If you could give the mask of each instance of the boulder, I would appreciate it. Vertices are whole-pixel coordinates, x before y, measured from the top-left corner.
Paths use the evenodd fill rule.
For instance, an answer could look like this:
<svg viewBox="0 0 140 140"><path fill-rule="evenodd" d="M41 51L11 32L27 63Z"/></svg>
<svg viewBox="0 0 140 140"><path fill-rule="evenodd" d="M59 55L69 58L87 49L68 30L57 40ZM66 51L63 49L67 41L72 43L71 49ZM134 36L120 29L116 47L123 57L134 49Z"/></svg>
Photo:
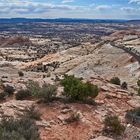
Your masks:
<svg viewBox="0 0 140 140"><path fill-rule="evenodd" d="M131 140L140 140L140 128L135 127L129 124L128 124L124 133L125 134L125 138Z"/></svg>
<svg viewBox="0 0 140 140"><path fill-rule="evenodd" d="M36 121L36 125L37 125L41 127L46 127L51 128L50 122L46 121L47 120L44 120L40 121Z"/></svg>
<svg viewBox="0 0 140 140"><path fill-rule="evenodd" d="M114 140L111 138L109 138L105 136L100 136L94 139L90 139L93 140Z"/></svg>
<svg viewBox="0 0 140 140"><path fill-rule="evenodd" d="M73 111L72 110L69 106L68 108L68 106L64 106L61 111L62 114L66 114Z"/></svg>
<svg viewBox="0 0 140 140"><path fill-rule="evenodd" d="M9 78L1 78L1 82L5 83L8 82L6 83L11 83L13 81Z"/></svg>
<svg viewBox="0 0 140 140"><path fill-rule="evenodd" d="M128 101L129 104L135 108L140 107L140 96L135 96L134 98Z"/></svg>
<svg viewBox="0 0 140 140"><path fill-rule="evenodd" d="M106 86L102 86L101 89L103 91L107 92L111 90L110 88Z"/></svg>
<svg viewBox="0 0 140 140"><path fill-rule="evenodd" d="M23 109L24 111L26 107L29 107L33 105L34 103L34 101L22 101L13 100L0 104L0 115L3 115L16 117L16 114L21 112L22 114Z"/></svg>
<svg viewBox="0 0 140 140"><path fill-rule="evenodd" d="M4 87L9 86L14 88L15 90L15 87L13 83L6 82L4 83L3 84Z"/></svg>
<svg viewBox="0 0 140 140"><path fill-rule="evenodd" d="M26 85L21 83L17 83L15 86L15 89L18 91L22 89L26 89Z"/></svg>

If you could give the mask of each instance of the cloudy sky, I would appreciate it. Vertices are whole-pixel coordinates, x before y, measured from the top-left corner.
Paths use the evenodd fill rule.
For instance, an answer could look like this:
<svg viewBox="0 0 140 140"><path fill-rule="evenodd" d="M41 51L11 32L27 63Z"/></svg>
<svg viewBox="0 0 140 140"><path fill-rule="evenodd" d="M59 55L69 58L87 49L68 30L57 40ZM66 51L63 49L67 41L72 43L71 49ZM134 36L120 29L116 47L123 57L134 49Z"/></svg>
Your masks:
<svg viewBox="0 0 140 140"><path fill-rule="evenodd" d="M0 18L13 18L17 17L36 18L82 18L111 19L140 19L140 0L0 0Z"/></svg>

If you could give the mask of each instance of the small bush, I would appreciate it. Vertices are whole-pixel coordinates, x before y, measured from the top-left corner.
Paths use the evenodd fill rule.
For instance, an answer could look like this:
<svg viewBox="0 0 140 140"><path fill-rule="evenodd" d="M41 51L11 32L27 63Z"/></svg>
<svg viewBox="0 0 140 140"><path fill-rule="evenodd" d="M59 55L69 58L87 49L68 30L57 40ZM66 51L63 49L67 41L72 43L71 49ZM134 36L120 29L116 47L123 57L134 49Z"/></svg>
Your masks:
<svg viewBox="0 0 140 140"><path fill-rule="evenodd" d="M27 90L21 90L17 92L16 96L16 100L24 100L28 98L29 97L31 97L31 92L30 91L26 89Z"/></svg>
<svg viewBox="0 0 140 140"><path fill-rule="evenodd" d="M0 100L6 99L4 98L9 94L5 92L1 92L3 93L0 93Z"/></svg>
<svg viewBox="0 0 140 140"><path fill-rule="evenodd" d="M138 79L137 84L140 88L140 80L139 81Z"/></svg>
<svg viewBox="0 0 140 140"><path fill-rule="evenodd" d="M113 77L110 81L110 83L118 85L122 84L121 83L120 79L117 77Z"/></svg>
<svg viewBox="0 0 140 140"><path fill-rule="evenodd" d="M108 133L112 133L117 135L121 135L124 131L125 129L123 125L122 126L117 116L107 116L104 121L104 131Z"/></svg>
<svg viewBox="0 0 140 140"><path fill-rule="evenodd" d="M35 106L33 106L29 107L25 108L25 109L22 115L20 116L27 116L25 117L33 120L40 120L41 118L41 113L40 115L39 110L36 109Z"/></svg>
<svg viewBox="0 0 140 140"><path fill-rule="evenodd" d="M18 72L18 73L20 77L23 77L24 75L25 74L21 71Z"/></svg>
<svg viewBox="0 0 140 140"><path fill-rule="evenodd" d="M49 71L46 76L49 77L51 76L51 73Z"/></svg>
<svg viewBox="0 0 140 140"><path fill-rule="evenodd" d="M138 90L138 94L140 97L140 87Z"/></svg>
<svg viewBox="0 0 140 140"><path fill-rule="evenodd" d="M55 85L45 84L44 84L41 88L37 82L35 82L31 81L28 85L28 87L27 85L28 89L31 93L31 95L39 99L40 99L45 102L49 102L53 100L52 99L57 93L57 89Z"/></svg>
<svg viewBox="0 0 140 140"><path fill-rule="evenodd" d="M43 79L46 78L46 75L43 74L42 78L43 76Z"/></svg>
<svg viewBox="0 0 140 140"><path fill-rule="evenodd" d="M56 86L48 84L44 84L42 87L42 89L41 87L37 96L39 98L43 101L46 102L48 102L52 101L53 97L58 93L56 92L57 90Z"/></svg>
<svg viewBox="0 0 140 140"><path fill-rule="evenodd" d="M38 127L36 125L34 120L30 119L25 116L22 117L18 119L14 119L13 117L7 117L3 116L1 121L0 124L0 140L40 140L38 129Z"/></svg>
<svg viewBox="0 0 140 140"><path fill-rule="evenodd" d="M127 111L125 118L130 122L128 123L131 123L135 125L135 124L139 124L140 126L140 107Z"/></svg>
<svg viewBox="0 0 140 140"><path fill-rule="evenodd" d="M29 80L27 84L27 88L31 93L31 95L35 97L38 96L39 90L40 92L40 87L38 83L39 82L35 82L30 80L30 82Z"/></svg>
<svg viewBox="0 0 140 140"><path fill-rule="evenodd" d="M8 86L4 87L4 92L8 93L10 95L14 93L15 89L11 86L7 85Z"/></svg>
<svg viewBox="0 0 140 140"><path fill-rule="evenodd" d="M121 86L122 89L127 89L128 87L127 88L127 83L125 82L123 82Z"/></svg>
<svg viewBox="0 0 140 140"><path fill-rule="evenodd" d="M70 97L71 99L78 100L84 100L90 97L91 98L95 98L98 94L99 91L97 86L96 85L92 85L92 84L88 82L84 83L79 80L81 79L76 78L73 76L71 76L65 75L63 80L61 80L61 85L64 86L64 91L63 95L67 97Z"/></svg>
<svg viewBox="0 0 140 140"><path fill-rule="evenodd" d="M130 113L135 114L135 116L139 116L140 118L140 107L138 108L136 108L128 111L127 113L129 114Z"/></svg>

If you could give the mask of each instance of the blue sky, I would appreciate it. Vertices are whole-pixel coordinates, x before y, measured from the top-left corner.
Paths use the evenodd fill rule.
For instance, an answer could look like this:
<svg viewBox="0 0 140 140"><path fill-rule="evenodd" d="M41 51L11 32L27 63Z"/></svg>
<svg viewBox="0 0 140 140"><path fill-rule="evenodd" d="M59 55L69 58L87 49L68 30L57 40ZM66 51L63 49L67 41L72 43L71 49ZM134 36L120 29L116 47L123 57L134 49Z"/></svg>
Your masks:
<svg viewBox="0 0 140 140"><path fill-rule="evenodd" d="M0 18L13 18L17 17L36 18L80 18L101 19L140 19L140 0L0 0Z"/></svg>

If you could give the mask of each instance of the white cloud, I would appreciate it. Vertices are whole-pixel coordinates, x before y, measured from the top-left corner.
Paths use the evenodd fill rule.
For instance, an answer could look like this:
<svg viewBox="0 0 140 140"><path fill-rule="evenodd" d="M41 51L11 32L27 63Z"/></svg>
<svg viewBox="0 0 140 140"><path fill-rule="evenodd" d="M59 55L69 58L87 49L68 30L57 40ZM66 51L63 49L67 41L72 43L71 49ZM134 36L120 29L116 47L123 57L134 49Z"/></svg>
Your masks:
<svg viewBox="0 0 140 140"><path fill-rule="evenodd" d="M63 4L66 3L70 3L75 1L73 0L63 0L62 2Z"/></svg>
<svg viewBox="0 0 140 140"><path fill-rule="evenodd" d="M12 0L7 0L3 2L3 0L0 0L0 9L3 9L1 10L0 11L0 12L3 11L2 13L6 12L6 11L10 13L23 14L30 14L39 13L43 13L47 12L51 10L58 10L60 11L63 10L61 11L66 10L64 11L71 10L76 10L81 8L83 7L77 6L72 6L63 4L57 5L49 3L34 2L28 1L24 1L14 0L10 1Z"/></svg>
<svg viewBox="0 0 140 140"><path fill-rule="evenodd" d="M69 3L74 2L76 2L76 0L60 0L56 5L55 0L44 0L44 2L42 1L36 0L36 3L35 0L0 0L0 17L34 17L49 18L65 17L70 18L68 17L75 18L73 17L78 18L129 18L129 14L132 18L134 17L135 19L135 15L138 17L140 17L140 9L133 8L130 3L135 3L139 4L140 2L140 0L128 0L130 5L130 7L125 7L125 5L121 5L122 4L116 5L106 5L97 5L96 2L92 3L93 1L88 5L78 6L69 4ZM120 10L121 14L118 14L118 9ZM133 17L131 16L134 15Z"/></svg>
<svg viewBox="0 0 140 140"><path fill-rule="evenodd" d="M131 7L122 7L121 10L124 11L129 12L133 12L137 9L135 9Z"/></svg>
<svg viewBox="0 0 140 140"><path fill-rule="evenodd" d="M129 3L135 3L140 4L140 0L129 0Z"/></svg>
<svg viewBox="0 0 140 140"><path fill-rule="evenodd" d="M100 11L105 10L107 10L111 8L111 6L107 5L99 5L98 7L97 5L95 9Z"/></svg>

